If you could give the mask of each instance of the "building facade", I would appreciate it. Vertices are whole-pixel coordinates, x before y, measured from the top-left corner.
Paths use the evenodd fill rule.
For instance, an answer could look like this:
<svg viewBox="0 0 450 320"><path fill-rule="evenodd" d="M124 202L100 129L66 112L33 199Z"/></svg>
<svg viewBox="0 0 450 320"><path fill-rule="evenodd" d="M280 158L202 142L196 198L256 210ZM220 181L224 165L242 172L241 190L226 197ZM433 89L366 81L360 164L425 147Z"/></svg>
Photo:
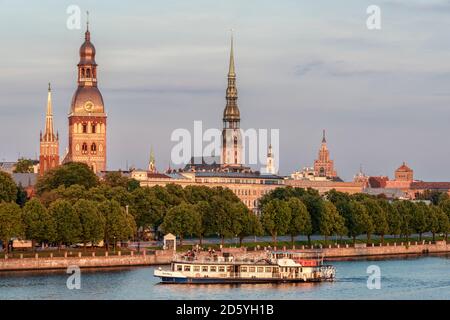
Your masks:
<svg viewBox="0 0 450 320"><path fill-rule="evenodd" d="M49 82L48 89L47 105L46 116L46 121L44 133L40 132L40 144L39 167L39 175L43 176L42 175L46 172L56 167L60 164L59 157L59 134L54 132L53 117L52 104L51 87Z"/></svg>
<svg viewBox="0 0 450 320"><path fill-rule="evenodd" d="M334 162L330 158L330 154L328 148L325 134L325 130L323 130L323 137L321 145L319 152L318 157L314 162L314 176L319 177L334 178L338 176L334 168Z"/></svg>
<svg viewBox="0 0 450 320"><path fill-rule="evenodd" d="M77 66L78 70L78 86L76 91L73 96L68 118L69 122L69 139L68 152L63 162L80 162L85 163L95 172L105 171L107 167L106 162L107 143L106 139L107 125L107 117L102 96L97 85L97 64L95 59L96 51L94 46L90 40L89 23L85 35L85 40L79 50L80 60Z"/></svg>

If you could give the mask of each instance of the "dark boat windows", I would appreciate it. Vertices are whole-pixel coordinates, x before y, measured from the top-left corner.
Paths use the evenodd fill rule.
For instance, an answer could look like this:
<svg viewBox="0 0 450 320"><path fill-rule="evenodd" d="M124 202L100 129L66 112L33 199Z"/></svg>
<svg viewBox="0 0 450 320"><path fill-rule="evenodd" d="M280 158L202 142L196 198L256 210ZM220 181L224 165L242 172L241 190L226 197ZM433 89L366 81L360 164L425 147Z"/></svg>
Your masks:
<svg viewBox="0 0 450 320"><path fill-rule="evenodd" d="M182 265L177 265L177 271L182 271Z"/></svg>
<svg viewBox="0 0 450 320"><path fill-rule="evenodd" d="M258 273L264 272L264 268L262 267L258 267L257 270Z"/></svg>
<svg viewBox="0 0 450 320"><path fill-rule="evenodd" d="M208 272L208 266L202 266L202 272Z"/></svg>
<svg viewBox="0 0 450 320"><path fill-rule="evenodd" d="M210 268L210 272L216 272L216 270L217 270L215 266L211 266Z"/></svg>
<svg viewBox="0 0 450 320"><path fill-rule="evenodd" d="M219 266L218 269L219 272L225 272L225 267L223 266Z"/></svg>
<svg viewBox="0 0 450 320"><path fill-rule="evenodd" d="M200 266L194 266L194 272L199 272L200 270Z"/></svg>
<svg viewBox="0 0 450 320"><path fill-rule="evenodd" d="M241 272L247 272L247 267L241 267Z"/></svg>
<svg viewBox="0 0 450 320"><path fill-rule="evenodd" d="M255 272L255 267L249 267L249 272Z"/></svg>
<svg viewBox="0 0 450 320"><path fill-rule="evenodd" d="M266 267L265 270L266 273L268 273L272 272L271 268L272 269L271 267Z"/></svg>
<svg viewBox="0 0 450 320"><path fill-rule="evenodd" d="M184 267L184 271L186 271L190 272L191 271L191 267L189 265L185 265Z"/></svg>

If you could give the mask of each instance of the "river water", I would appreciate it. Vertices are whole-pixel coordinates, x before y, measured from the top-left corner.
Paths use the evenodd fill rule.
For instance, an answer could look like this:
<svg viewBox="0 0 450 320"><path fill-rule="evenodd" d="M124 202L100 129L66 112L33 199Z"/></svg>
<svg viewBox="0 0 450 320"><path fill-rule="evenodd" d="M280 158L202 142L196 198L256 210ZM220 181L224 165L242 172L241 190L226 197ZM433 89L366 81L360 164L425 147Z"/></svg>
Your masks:
<svg viewBox="0 0 450 320"><path fill-rule="evenodd" d="M0 273L0 300L9 299L162 299L224 299L228 300L249 299L279 300L286 299L442 299L450 299L450 255L439 256L411 257L404 259L340 261L329 262L336 267L336 281L311 284L253 284L231 285L163 285L158 283L158 279L153 277L154 267L143 267L81 270L81 288L69 290L66 283L69 276L65 271L11 272ZM368 289L368 267L373 265L378 266L381 273L380 289ZM376 284L376 280L371 280L369 284Z"/></svg>

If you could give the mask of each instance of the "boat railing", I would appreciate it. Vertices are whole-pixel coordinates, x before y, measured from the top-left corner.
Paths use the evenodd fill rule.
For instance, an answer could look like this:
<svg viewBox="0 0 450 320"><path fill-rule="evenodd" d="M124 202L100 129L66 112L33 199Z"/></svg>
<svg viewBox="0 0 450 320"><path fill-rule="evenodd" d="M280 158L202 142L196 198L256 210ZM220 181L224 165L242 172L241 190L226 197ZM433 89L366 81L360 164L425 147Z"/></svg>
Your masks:
<svg viewBox="0 0 450 320"><path fill-rule="evenodd" d="M251 264L266 263L270 261L267 256L258 256L244 255L236 257L232 256L221 256L217 255L207 256L202 255L198 256L191 255L175 254L172 260L173 262L184 263L190 262L201 263L212 263L235 264L237 263L242 264Z"/></svg>

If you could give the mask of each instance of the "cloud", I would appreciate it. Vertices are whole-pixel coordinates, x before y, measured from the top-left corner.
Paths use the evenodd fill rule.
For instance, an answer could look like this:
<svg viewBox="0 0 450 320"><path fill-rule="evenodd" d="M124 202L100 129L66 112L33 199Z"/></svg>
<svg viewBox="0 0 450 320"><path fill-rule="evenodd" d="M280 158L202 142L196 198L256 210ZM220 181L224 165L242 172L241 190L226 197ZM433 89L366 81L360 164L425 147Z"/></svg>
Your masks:
<svg viewBox="0 0 450 320"><path fill-rule="evenodd" d="M387 75L389 72L382 70L369 69L365 68L358 69L357 67L349 65L349 64L343 61L335 61L327 62L318 60L314 60L297 66L296 69L295 74L300 77L308 75L308 74L317 73L328 76L341 77L363 77L381 75Z"/></svg>

